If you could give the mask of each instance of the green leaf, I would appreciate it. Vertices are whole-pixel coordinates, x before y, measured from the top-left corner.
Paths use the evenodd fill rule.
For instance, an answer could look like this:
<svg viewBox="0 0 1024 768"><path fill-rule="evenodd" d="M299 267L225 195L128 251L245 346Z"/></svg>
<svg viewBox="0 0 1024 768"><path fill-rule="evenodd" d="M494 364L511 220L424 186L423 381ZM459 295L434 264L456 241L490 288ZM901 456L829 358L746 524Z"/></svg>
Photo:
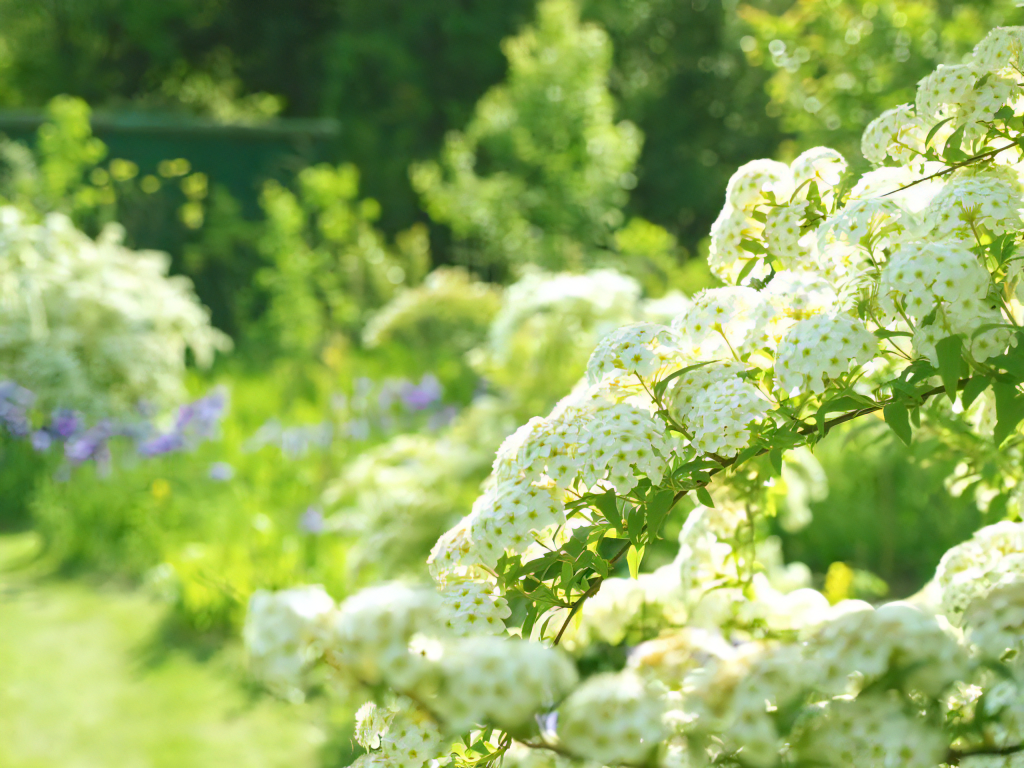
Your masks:
<svg viewBox="0 0 1024 768"><path fill-rule="evenodd" d="M750 274L760 261L758 258L747 259L744 265L735 281L737 285L742 285L746 277Z"/></svg>
<svg viewBox="0 0 1024 768"><path fill-rule="evenodd" d="M574 571L571 563L567 561L563 561L562 563L560 576L562 589L567 593L571 590L574 580Z"/></svg>
<svg viewBox="0 0 1024 768"><path fill-rule="evenodd" d="M706 507L715 507L714 502L706 487L702 486L695 489L696 497L700 503Z"/></svg>
<svg viewBox="0 0 1024 768"><path fill-rule="evenodd" d="M671 381L675 378L691 371L711 364L717 361L706 361L687 366L674 372L655 384L654 390L654 394L660 398Z"/></svg>
<svg viewBox="0 0 1024 768"><path fill-rule="evenodd" d="M773 448L768 454L770 463L774 471L775 475L781 475L783 463L783 453L781 449L777 448Z"/></svg>
<svg viewBox="0 0 1024 768"><path fill-rule="evenodd" d="M939 372L947 395L951 402L955 401L961 373L965 367L962 354L962 343L960 337L956 335L952 335L938 341L935 346L938 359Z"/></svg>
<svg viewBox="0 0 1024 768"><path fill-rule="evenodd" d="M639 570L644 554L644 547L638 548L632 544L627 553L627 563L630 575L634 580L638 578Z"/></svg>
<svg viewBox="0 0 1024 768"><path fill-rule="evenodd" d="M883 339L902 337L912 337L913 333L905 331L895 331L883 329L878 329L874 331L874 335L878 338Z"/></svg>
<svg viewBox="0 0 1024 768"><path fill-rule="evenodd" d="M926 138L925 146L929 145L931 141L940 128L954 118L956 116L952 116L935 124L930 130Z"/></svg>
<svg viewBox="0 0 1024 768"><path fill-rule="evenodd" d="M634 545L639 545L644 526L645 518L642 508L634 508L628 513L627 522L628 537Z"/></svg>
<svg viewBox="0 0 1024 768"><path fill-rule="evenodd" d="M624 531L623 520L618 508L616 496L614 491L610 490L605 493L600 495L595 498L595 505L604 517L619 531Z"/></svg>
<svg viewBox="0 0 1024 768"><path fill-rule="evenodd" d="M1014 109L1008 105L1003 105L993 116L994 119L1009 120L1014 117Z"/></svg>
<svg viewBox="0 0 1024 768"><path fill-rule="evenodd" d="M664 521L673 506L674 492L668 489L664 489L656 492L647 502L647 540L651 541L657 538Z"/></svg>
<svg viewBox="0 0 1024 768"><path fill-rule="evenodd" d="M952 165L967 159L968 155L963 151L962 146L965 130L967 126L966 124L954 131L947 141L943 150L943 158L946 163Z"/></svg>
<svg viewBox="0 0 1024 768"><path fill-rule="evenodd" d="M973 403L988 387L993 382L990 378L982 376L973 376L966 384L961 394L961 404L966 411Z"/></svg>
<svg viewBox="0 0 1024 768"><path fill-rule="evenodd" d="M902 403L893 403L883 408L883 415L885 421L900 440L909 446L912 440L912 432L909 421L909 413L907 407Z"/></svg>
<svg viewBox="0 0 1024 768"><path fill-rule="evenodd" d="M995 394L997 419L993 434L996 445L1001 445L1006 438L1013 434L1018 424L1024 417L1024 397L1018 391L1015 385L1002 382L994 382L993 389Z"/></svg>
<svg viewBox="0 0 1024 768"><path fill-rule="evenodd" d="M763 244L756 240L748 238L743 238L740 243L742 249L747 252L759 255L767 253Z"/></svg>

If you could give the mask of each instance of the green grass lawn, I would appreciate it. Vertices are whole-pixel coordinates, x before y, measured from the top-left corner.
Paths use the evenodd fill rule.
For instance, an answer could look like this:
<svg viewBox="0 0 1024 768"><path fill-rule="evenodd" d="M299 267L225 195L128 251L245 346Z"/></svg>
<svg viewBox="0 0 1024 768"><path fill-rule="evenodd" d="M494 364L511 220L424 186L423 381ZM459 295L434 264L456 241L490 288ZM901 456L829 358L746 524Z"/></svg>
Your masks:
<svg viewBox="0 0 1024 768"><path fill-rule="evenodd" d="M245 688L241 650L237 644L203 650L162 640L165 608L140 592L51 577L32 559L38 544L33 534L0 535L0 767L9 768L298 768L318 765L326 737L318 707L292 706Z"/></svg>

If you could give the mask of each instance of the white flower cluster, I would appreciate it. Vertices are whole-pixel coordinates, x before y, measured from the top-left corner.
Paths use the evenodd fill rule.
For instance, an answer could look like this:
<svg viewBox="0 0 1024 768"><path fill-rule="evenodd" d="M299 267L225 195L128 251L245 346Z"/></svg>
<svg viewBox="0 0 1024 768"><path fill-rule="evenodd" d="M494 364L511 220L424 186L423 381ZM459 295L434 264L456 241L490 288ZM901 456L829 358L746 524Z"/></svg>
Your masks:
<svg viewBox="0 0 1024 768"><path fill-rule="evenodd" d="M995 587L1024 578L1024 524L1005 521L981 529L969 540L949 550L940 561L935 578L941 591L941 601L943 611L953 624L959 625L965 612L973 601L984 597Z"/></svg>
<svg viewBox="0 0 1024 768"><path fill-rule="evenodd" d="M775 366L780 385L787 393L822 393L830 380L836 379L848 372L852 364L863 364L875 357L878 342L861 321L846 314L816 315L800 321L788 333L779 346Z"/></svg>
<svg viewBox="0 0 1024 768"><path fill-rule="evenodd" d="M502 597L494 594L495 590L488 583L470 582L448 584L439 591L446 614L446 627L453 636L470 636L476 634L503 634L505 630L504 620L512 614L506 600Z"/></svg>
<svg viewBox="0 0 1024 768"><path fill-rule="evenodd" d="M406 700L401 700L393 706L385 709L371 703L363 706L357 714L356 738L358 743L369 751L360 757L352 764L354 768L421 768L430 761L449 751L450 739L446 739L433 720Z"/></svg>
<svg viewBox="0 0 1024 768"><path fill-rule="evenodd" d="M739 168L730 181L726 195L726 204L712 228L709 263L713 272L727 282L736 282L756 255L749 251L749 243L763 237L768 252L777 259L785 269L800 269L813 267L814 255L806 236L811 229L807 221L810 195L813 186L819 200L828 205L835 203L835 192L847 167L845 159L835 150L817 146L797 157L790 166L772 160L756 160ZM751 277L762 278L769 274L763 268L751 265Z"/></svg>
<svg viewBox="0 0 1024 768"><path fill-rule="evenodd" d="M16 208L2 207L0 215L0 378L12 380L38 394L40 408L73 408L104 416L132 410L142 403L166 405L182 398L187 350L191 350L200 365L210 364L215 351L229 349L229 338L210 326L209 313L199 302L187 277L168 276L169 256L154 251L132 251L122 246L123 229L110 224L95 241L76 229L66 215L50 214L40 223L31 222Z"/></svg>
<svg viewBox="0 0 1024 768"><path fill-rule="evenodd" d="M439 663L439 680L436 691L430 691L429 686L420 686L434 694L430 699L430 705L453 730L464 730L475 724L492 723L503 729L519 730L531 721L536 713L547 711L577 684L577 673L574 665L564 654L534 642L477 637L445 644Z"/></svg>
<svg viewBox="0 0 1024 768"><path fill-rule="evenodd" d="M804 727L794 750L796 755L812 764L831 766L856 766L866 768L932 768L943 761L948 747L942 732L914 713L912 705L897 696L869 694L850 700L839 699L831 702Z"/></svg>
<svg viewBox="0 0 1024 768"><path fill-rule="evenodd" d="M1024 575L1015 579L1004 581L970 604L964 616L963 623L968 629L968 640L988 658L1001 659L1009 650L1020 656L1024 649Z"/></svg>
<svg viewBox="0 0 1024 768"><path fill-rule="evenodd" d="M1004 317L988 300L992 281L988 272L971 251L961 246L932 243L908 243L899 248L883 271L880 286L880 308L891 316L901 310L915 321L923 321L934 312L936 320L929 325L919 324L914 337L915 350L937 363L934 343L948 335L959 334L966 340L969 351L976 359L985 360L1002 352L1013 337L1008 327L983 330L982 326L1006 325Z"/></svg>
<svg viewBox="0 0 1024 768"><path fill-rule="evenodd" d="M564 338L577 338L589 347L595 340L637 317L641 288L635 280L613 270L601 269L582 274L530 272L506 290L502 305L491 325L486 345L476 353L482 367L488 370L514 365L516 374L520 373L525 346L547 346L544 341L549 335L556 334Z"/></svg>
<svg viewBox="0 0 1024 768"><path fill-rule="evenodd" d="M905 691L917 691L936 696L966 674L966 656L954 637L943 628L934 617L907 603L889 603L874 611L866 604L856 604L852 602L845 612L826 624L810 642L816 662L820 666L821 687L834 695L848 693L851 687L864 688L886 676Z"/></svg>
<svg viewBox="0 0 1024 768"><path fill-rule="evenodd" d="M660 483L664 466L675 449L661 422L652 416L650 410L625 403L611 403L600 396L600 386L571 395L554 409L547 419L534 419L507 439L497 453L494 484L477 500L470 515L438 540L429 559L434 577L443 582L459 570L476 564L493 567L505 552L522 553L566 522L562 491L569 488L587 489L597 486L609 486L624 494L636 487L639 472Z"/></svg>
<svg viewBox="0 0 1024 768"><path fill-rule="evenodd" d="M478 341L501 306L500 290L490 284L475 280L462 268L441 267L428 274L422 285L401 292L369 318L363 330L362 337L367 347L373 348L395 338L413 342L422 339L425 330L461 337L448 341L467 348Z"/></svg>
<svg viewBox="0 0 1024 768"><path fill-rule="evenodd" d="M733 456L749 443L751 425L764 419L771 407L764 395L755 386L738 378L730 378L714 382L699 394L694 401L694 409L698 418L688 421L694 432L694 445L703 453Z"/></svg>
<svg viewBox="0 0 1024 768"><path fill-rule="evenodd" d="M610 374L633 374L641 378L652 379L665 364L666 360L674 360L675 334L670 328L652 323L638 323L621 327L605 337L599 342L591 356L587 368L587 379L592 384L596 384Z"/></svg>
<svg viewBox="0 0 1024 768"><path fill-rule="evenodd" d="M249 601L243 634L252 673L259 680L284 698L301 700L303 693L302 677L304 672L319 655L318 644L326 627L324 620L335 608L334 600L319 586L303 586L273 593L262 590L255 591Z"/></svg>
<svg viewBox="0 0 1024 768"><path fill-rule="evenodd" d="M642 764L655 750L666 733L662 720L665 704L649 690L642 679L628 671L623 673L595 675L574 690L558 710L557 734L562 743L575 754L602 764Z"/></svg>

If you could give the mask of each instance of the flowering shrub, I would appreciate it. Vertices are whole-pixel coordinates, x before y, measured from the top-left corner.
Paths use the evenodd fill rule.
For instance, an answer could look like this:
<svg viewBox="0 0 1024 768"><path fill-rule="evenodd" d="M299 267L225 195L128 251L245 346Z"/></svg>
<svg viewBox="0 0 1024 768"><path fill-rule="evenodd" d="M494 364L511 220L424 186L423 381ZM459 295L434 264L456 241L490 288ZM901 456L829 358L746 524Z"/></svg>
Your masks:
<svg viewBox="0 0 1024 768"><path fill-rule="evenodd" d="M181 399L187 352L202 366L211 363L215 351L228 349L229 339L209 325L209 313L199 302L187 277L168 277L169 259L164 253L129 250L121 245L122 229L110 224L95 241L83 234L62 214L48 214L41 223L32 223L15 207L0 209L0 351L0 377L14 381L36 394L39 409L72 408L103 417L128 412L145 402L161 407Z"/></svg>
<svg viewBox="0 0 1024 768"><path fill-rule="evenodd" d="M999 28L986 37L962 67L942 68L922 81L916 102L884 113L864 131L864 153L877 167L856 181L843 175L845 160L830 150L810 150L790 165L758 160L737 170L712 235L711 266L728 286L704 291L669 324L643 323L620 328L597 345L584 380L547 415L524 424L498 448L491 481L466 517L437 541L427 563L435 588L386 584L358 594L296 626L282 646L305 661L291 666L296 680L317 659L343 687L372 689L378 701L360 710L356 735L367 752L357 765L422 766L435 759L454 765L598 763L607 765L842 766L1016 765L1024 751L1024 523L1008 520L985 528L944 555L931 588L915 600L881 605L846 599L833 604L781 564L766 535L769 490L790 452L814 445L842 423L879 415L905 443L918 431L950 427L949 449L960 450L965 433L980 441L967 462L986 456L979 443L1009 459L985 479L1013 489L1020 479L1020 420L1024 418L1021 261L1016 252L1024 198L1022 183L1024 28ZM640 569L668 516L685 516L675 561L648 574ZM272 613L252 610L248 634L272 634ZM594 652L625 641L635 646L624 660Z"/></svg>
<svg viewBox="0 0 1024 768"><path fill-rule="evenodd" d="M681 297L671 295L655 301L640 301L640 285L633 279L607 268L579 274L532 271L507 289L483 340L468 356L475 370L483 375L489 392L479 394L445 429L432 434L401 434L355 458L328 488L323 499L333 529L358 535L350 562L360 567L370 564L391 573L420 562L440 533L468 511L492 462L494 451L524 415L548 408L586 369L586 352L599 337L622 324L641 317L669 318L685 303ZM370 321L369 328L380 327L407 305L409 294L428 295L443 282L428 280L428 284L398 297ZM416 314L425 326L432 317L448 315L449 306L439 301L431 304L431 311ZM367 421L363 417L350 421L349 435L357 436L351 426ZM357 389L349 405L358 406L361 400ZM448 273L444 281L461 273Z"/></svg>

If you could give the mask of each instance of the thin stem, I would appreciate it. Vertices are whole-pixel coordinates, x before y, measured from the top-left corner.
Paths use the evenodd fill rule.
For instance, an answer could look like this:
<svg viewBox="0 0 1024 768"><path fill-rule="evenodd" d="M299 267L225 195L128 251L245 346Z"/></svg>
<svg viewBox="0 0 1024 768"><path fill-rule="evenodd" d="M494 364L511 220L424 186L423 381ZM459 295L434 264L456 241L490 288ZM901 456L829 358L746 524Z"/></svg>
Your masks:
<svg viewBox="0 0 1024 768"><path fill-rule="evenodd" d="M963 751L952 749L948 751L945 761L949 766L959 766L962 759L966 757L979 756L1007 756L1019 753L1024 752L1024 744L1019 744L1014 746L1001 748L988 748L977 750Z"/></svg>
<svg viewBox="0 0 1024 768"><path fill-rule="evenodd" d="M587 591L582 594L572 605L566 618L559 630L552 644L557 646L572 619L587 599L596 595L599 590L604 579L602 576L598 575ZM626 542L609 561L609 566L616 564L628 551L632 542Z"/></svg>
<svg viewBox="0 0 1024 768"><path fill-rule="evenodd" d="M975 155L957 163L953 163L943 170L929 175L891 191L882 196L883 198L908 189L935 178L947 175L961 168L982 160L988 159L1016 145L1011 144L1004 147L994 149Z"/></svg>

